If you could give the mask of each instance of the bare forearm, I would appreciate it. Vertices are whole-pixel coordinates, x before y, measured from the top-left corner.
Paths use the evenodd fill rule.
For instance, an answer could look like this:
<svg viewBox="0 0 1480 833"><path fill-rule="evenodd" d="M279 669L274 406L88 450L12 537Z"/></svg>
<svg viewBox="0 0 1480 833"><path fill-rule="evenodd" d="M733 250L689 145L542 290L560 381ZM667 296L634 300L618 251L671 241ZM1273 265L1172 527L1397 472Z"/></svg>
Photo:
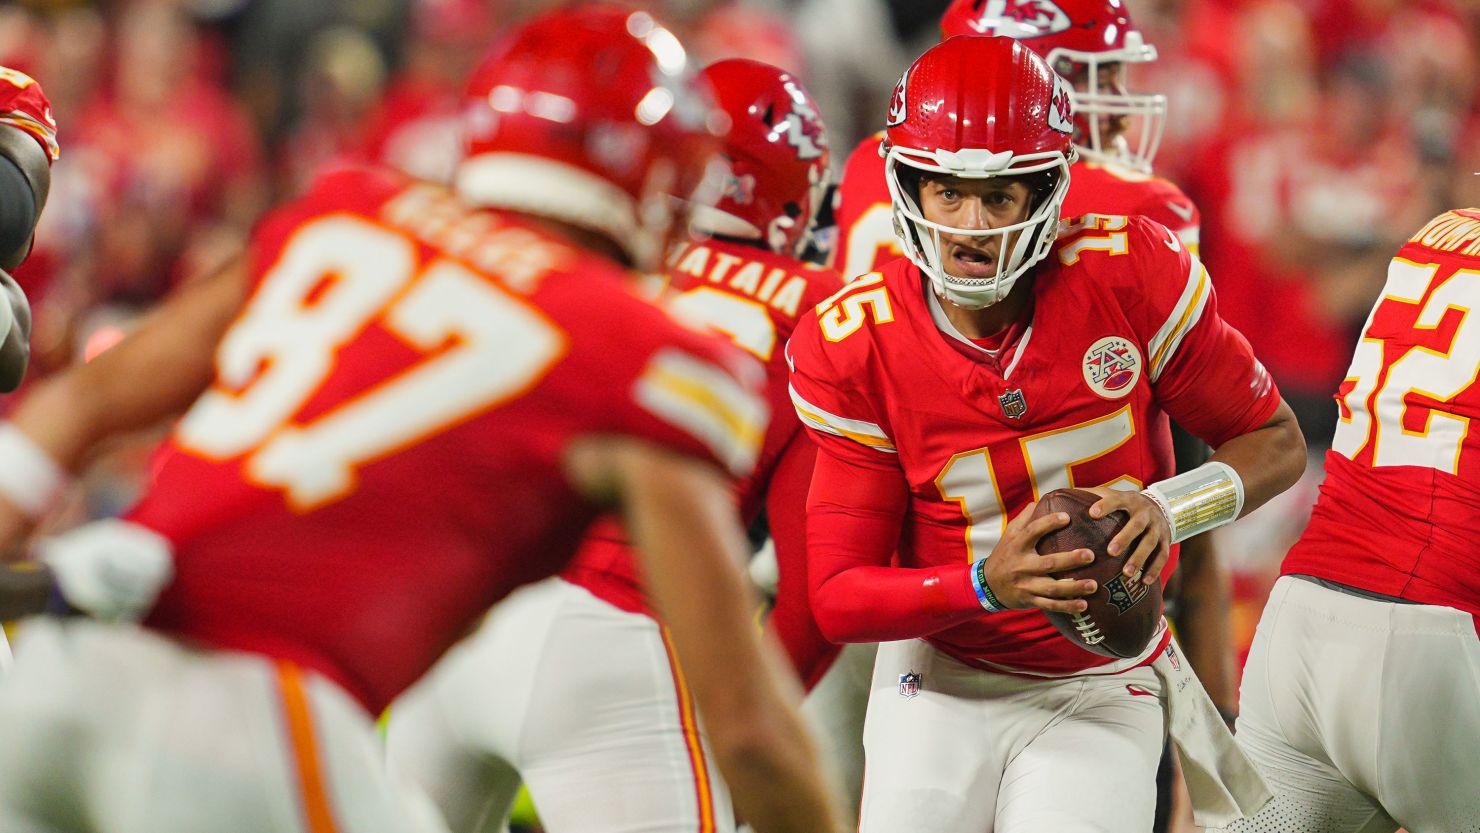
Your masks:
<svg viewBox="0 0 1480 833"><path fill-rule="evenodd" d="M1179 639L1191 663L1215 704L1228 715L1236 711L1237 701L1231 618L1231 582L1229 574L1220 561L1209 534L1203 534L1183 542L1177 575L1180 582L1177 623Z"/></svg>
<svg viewBox="0 0 1480 833"><path fill-rule="evenodd" d="M1226 441L1214 451L1211 460L1229 465L1237 472L1243 485L1244 501L1241 515L1246 515L1294 484L1304 472L1306 463L1305 443L1293 414L1285 403L1281 402L1274 415L1261 427Z"/></svg>
<svg viewBox="0 0 1480 833"><path fill-rule="evenodd" d="M183 411L211 383L215 345L239 308L248 286L242 262L235 262L209 278L182 290L149 316L127 338L92 361L76 365L38 386L19 406L11 420L64 468L75 468L94 445L103 439L152 426Z"/></svg>
<svg viewBox="0 0 1480 833"><path fill-rule="evenodd" d="M726 481L710 466L635 442L609 439L579 443L567 451L567 472L574 484L593 499L617 498L641 560L648 592L670 630L679 666L692 690L720 768L732 792L737 809L759 833L782 833L839 830L820 774L817 755L793 704L801 699L799 689L776 646L761 643L750 616L754 602L739 567L747 550Z"/></svg>
<svg viewBox="0 0 1480 833"><path fill-rule="evenodd" d="M10 419L26 447L25 458L50 461L43 467L59 472L77 470L93 446L112 436L150 427L181 412L207 387L213 375L213 358L217 342L240 306L248 285L243 261L238 260L216 274L177 293L124 340L92 361L71 367L38 385L18 406ZM56 496L39 491L26 496L8 492L0 501L0 544L13 544Z"/></svg>
<svg viewBox="0 0 1480 833"><path fill-rule="evenodd" d="M629 496L628 526L640 548L656 554L663 564L684 564L683 570L654 570L646 579L664 619L672 625L672 636L682 669L692 686L720 766L734 794L737 810L759 831L808 831L833 829L817 757L793 704L800 701L800 693L773 646L759 643L750 615L754 602L737 566L746 548L723 491L696 506L693 492L671 481L647 481L654 494ZM670 513L659 508L686 504L688 511ZM692 557L700 549L721 557Z"/></svg>

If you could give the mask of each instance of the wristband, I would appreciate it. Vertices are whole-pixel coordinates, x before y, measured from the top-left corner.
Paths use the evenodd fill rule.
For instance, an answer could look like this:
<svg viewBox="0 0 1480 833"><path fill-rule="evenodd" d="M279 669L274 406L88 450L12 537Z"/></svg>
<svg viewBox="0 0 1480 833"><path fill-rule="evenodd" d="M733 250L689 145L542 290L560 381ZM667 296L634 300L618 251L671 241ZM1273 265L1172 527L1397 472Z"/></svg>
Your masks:
<svg viewBox="0 0 1480 833"><path fill-rule="evenodd" d="M1241 512L1244 504L1244 488L1238 473L1231 467L1223 463L1210 461L1192 470L1152 484L1141 492L1156 503L1166 517L1172 533L1171 543L1177 543L1235 520Z"/></svg>
<svg viewBox="0 0 1480 833"><path fill-rule="evenodd" d="M970 571L972 583L980 605L986 611L990 613L1001 612L1008 609L998 600L988 584L985 575L985 569L986 557L976 561Z"/></svg>
<svg viewBox="0 0 1480 833"><path fill-rule="evenodd" d="M0 494L32 519L38 518L53 506L70 483L71 479L67 472L41 447L12 423L0 423Z"/></svg>

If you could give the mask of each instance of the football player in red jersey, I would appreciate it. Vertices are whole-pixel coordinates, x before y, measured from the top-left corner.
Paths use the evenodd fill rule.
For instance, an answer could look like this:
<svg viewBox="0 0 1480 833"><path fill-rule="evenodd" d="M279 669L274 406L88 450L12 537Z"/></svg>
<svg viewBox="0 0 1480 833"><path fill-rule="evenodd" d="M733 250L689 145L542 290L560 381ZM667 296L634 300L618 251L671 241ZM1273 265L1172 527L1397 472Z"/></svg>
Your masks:
<svg viewBox="0 0 1480 833"><path fill-rule="evenodd" d="M1071 167L1072 182L1061 213L1068 219L1091 213L1146 216L1172 229L1195 256L1199 253L1201 215L1196 206L1175 183L1153 176L1152 167L1165 122L1166 101L1163 95L1127 92L1129 70L1157 59L1157 50L1140 34L1123 0L1054 0L1026 3L955 0L941 18L942 36L992 34L1017 38L1045 59L1054 70L1071 82L1076 115L1074 141L1079 160ZM1237 711L1236 664L1232 640L1232 582L1214 547L1213 535L1201 535L1182 542L1176 583L1168 589L1168 610L1188 657L1226 721ZM1207 460L1208 448L1178 426L1173 426L1174 448L1178 470L1191 469ZM1159 775L1158 831L1165 829L1171 806L1170 761Z"/></svg>
<svg viewBox="0 0 1480 833"><path fill-rule="evenodd" d="M1001 0L954 0L941 18L942 37L989 34L1017 38L1040 55L1073 85L1072 98L1075 105L1074 142L1078 158L1071 167L1072 180L1061 211L1066 219L1089 213L1146 216L1172 229L1195 256L1200 241L1200 212L1177 185L1152 175L1152 166L1167 107L1162 95L1126 92L1126 74L1130 68L1156 59L1156 47L1145 43L1122 0L1035 0L1026 3ZM1219 709L1231 717L1237 698L1230 620L1231 580L1214 552L1212 536L1196 536L1183 544L1176 590L1178 635ZM877 270L903 253L894 225L881 148L883 132L865 139L850 155L838 192L835 261L848 279ZM1174 432L1178 468L1193 468L1207 458L1207 448L1180 430ZM840 692L828 708L831 714L843 714L847 695ZM834 689L834 680L822 683L824 694ZM1132 133L1137 141L1133 149L1126 137ZM836 672L845 673L846 659Z"/></svg>
<svg viewBox="0 0 1480 833"><path fill-rule="evenodd" d="M1072 167L1074 181L1063 207L1065 218L1093 212L1148 216L1174 230L1195 255L1199 244L1199 210L1175 184L1152 176L1152 165L1165 121L1166 103L1163 95L1126 92L1126 73L1130 66L1156 60L1156 47L1145 43L1122 0L954 0L941 19L942 36L991 35L1019 38L1072 83L1076 116L1074 140L1079 159ZM850 155L839 187L836 210L838 237L834 259L848 279L872 271L904 253L894 233L889 195L883 178L882 133L866 138Z"/></svg>
<svg viewBox="0 0 1480 833"><path fill-rule="evenodd" d="M599 522L564 576L526 589L496 608L475 636L458 647L391 709L387 737L390 766L421 783L458 833L504 820L521 779L526 782L543 823L553 831L639 830L732 831L736 825L725 784L711 776L712 766L681 676L672 664L668 637L649 611L628 540L614 518ZM816 105L792 74L762 63L737 59L716 62L701 73L732 122L722 153L729 165L723 194L716 206L696 206L690 219L695 238L669 255L669 306L679 315L723 332L767 367L766 394L773 412L755 471L737 487L742 518L766 510L782 569L781 595L773 619L775 630L804 678L814 676L834 651L809 617L805 594L805 502L816 449L790 408L783 348L800 317L843 286L836 273L797 261L825 184L829 149Z"/></svg>
<svg viewBox="0 0 1480 833"><path fill-rule="evenodd" d="M676 221L672 199L692 193L709 161L717 115L690 75L680 42L644 12L608 7L553 12L517 30L497 46L470 81L467 151L453 192L374 169L337 170L259 224L245 267L174 301L127 342L29 400L15 419L42 465L72 466L90 443L125 424L151 421L195 399L160 454L147 495L123 520L69 534L58 545L58 580L69 601L99 613L86 588L109 590L121 546L109 534L127 530L136 549L172 552L173 575L141 627L41 619L26 628L14 673L0 685L0 826L7 830L404 831L441 828L434 810L399 796L376 752L372 716L417 678L500 597L565 567L589 523L603 507L621 509L737 806L759 831L836 831L820 777L783 680L755 637L738 561L745 547L725 473L749 472L766 423L759 365L725 342L681 325L631 292L627 267L653 268ZM92 562L95 582L72 573Z"/></svg>
<svg viewBox="0 0 1480 833"><path fill-rule="evenodd" d="M29 359L30 308L24 293L8 272L24 261L31 249L35 227L49 194L50 164L60 155L50 105L39 84L23 72L0 66L0 293L4 302L0 304L0 392L10 392L20 385Z"/></svg>
<svg viewBox="0 0 1480 833"><path fill-rule="evenodd" d="M1050 489L1074 485L1102 495L1091 514L1125 510L1130 520L1109 546L1129 580L1160 581L1170 570L1174 543L1250 511L1295 481L1304 467L1304 445L1294 419L1242 337L1220 320L1208 274L1173 232L1147 218L1091 214L1056 235L1073 153L1067 83L1018 40L957 36L925 53L902 77L888 112L886 175L908 256L856 281L801 323L789 344L794 405L820 445L808 507L811 596L822 632L835 640L880 642L864 737L867 759L860 828L865 833L923 827L934 831L1145 830L1152 824L1154 774L1166 728L1177 737L1187 767L1201 770L1192 799L1203 823L1256 809L1267 796L1194 677L1181 671L1175 644L1164 631L1137 657L1113 661L1076 648L1034 609L1080 612L1094 582L1055 579L1055 572L1091 559L1088 550L1038 555L1036 541L1069 520L1060 514L1029 522L1035 500ZM1216 448L1211 462L1173 477L1167 416L1186 425Z"/></svg>
<svg viewBox="0 0 1480 833"><path fill-rule="evenodd" d="M1370 314L1336 399L1339 419L1316 506L1303 536L1288 553L1259 624L1242 680L1237 741L1259 765L1277 797L1261 814L1226 829L1243 833L1297 829L1350 833L1389 833L1401 827L1413 833L1471 830L1480 818L1480 697L1480 558L1472 540L1480 520L1480 442L1469 426L1480 417L1480 332L1470 313L1480 302L1480 208L1445 211L1414 234L1389 264L1385 288Z"/></svg>

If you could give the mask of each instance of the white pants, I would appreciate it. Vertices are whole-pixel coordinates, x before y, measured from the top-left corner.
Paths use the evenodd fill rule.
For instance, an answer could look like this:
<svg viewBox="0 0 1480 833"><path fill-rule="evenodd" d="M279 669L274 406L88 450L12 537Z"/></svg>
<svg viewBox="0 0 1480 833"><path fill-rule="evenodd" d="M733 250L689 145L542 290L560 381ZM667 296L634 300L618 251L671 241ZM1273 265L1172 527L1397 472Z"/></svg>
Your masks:
<svg viewBox="0 0 1480 833"><path fill-rule="evenodd" d="M838 799L844 810L846 827L856 829L864 772L863 730L877 648L875 642L845 645L833 663L805 698L802 707L803 715L818 741L822 754L838 783Z"/></svg>
<svg viewBox="0 0 1480 833"><path fill-rule="evenodd" d="M371 718L340 688L318 675L253 654L197 651L135 626L38 618L27 624L17 639L15 668L0 684L0 829L8 833L433 833L445 830L425 798L394 785L387 779Z"/></svg>
<svg viewBox="0 0 1480 833"><path fill-rule="evenodd" d="M554 578L520 590L495 608L476 634L453 649L426 678L391 707L387 744L392 768L422 784L443 811L454 833L495 830L502 826L522 775L545 827L555 833L727 833L735 828L729 797L702 743L690 697L672 668L668 646L656 622L648 616L625 612L562 580Z"/></svg>
<svg viewBox="0 0 1480 833"><path fill-rule="evenodd" d="M1243 675L1236 737L1276 793L1276 799L1253 819L1237 823L1228 830L1263 833L1390 833L1401 825L1412 833L1475 833L1480 830L1480 643L1472 616L1452 608L1384 602L1340 593L1301 579L1283 577L1277 582L1264 609Z"/></svg>
<svg viewBox="0 0 1480 833"><path fill-rule="evenodd" d="M970 668L919 640L880 644L864 735L867 760L860 833L896 833L914 830L941 833L1119 833L1150 830L1154 812L1155 776L1165 734L1160 679L1148 666L1115 675L1043 679L1023 679ZM902 675L919 675L917 689L902 682Z"/></svg>

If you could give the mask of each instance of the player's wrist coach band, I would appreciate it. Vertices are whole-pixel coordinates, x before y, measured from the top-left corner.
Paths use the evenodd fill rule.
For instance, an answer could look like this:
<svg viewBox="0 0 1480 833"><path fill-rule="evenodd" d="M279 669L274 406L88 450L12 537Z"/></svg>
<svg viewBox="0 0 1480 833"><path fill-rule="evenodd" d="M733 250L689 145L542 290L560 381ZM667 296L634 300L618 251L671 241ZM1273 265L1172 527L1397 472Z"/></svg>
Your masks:
<svg viewBox="0 0 1480 833"><path fill-rule="evenodd" d="M1152 484L1141 492L1159 506L1166 517L1172 533L1171 543L1177 543L1201 533L1229 523L1238 517L1244 504L1244 488L1238 473L1231 467L1223 463L1210 461L1192 470Z"/></svg>
<svg viewBox="0 0 1480 833"><path fill-rule="evenodd" d="M979 603L984 610L993 613L1007 610L1006 606L999 601L986 581L985 571L986 557L975 562L970 572L973 586Z"/></svg>

